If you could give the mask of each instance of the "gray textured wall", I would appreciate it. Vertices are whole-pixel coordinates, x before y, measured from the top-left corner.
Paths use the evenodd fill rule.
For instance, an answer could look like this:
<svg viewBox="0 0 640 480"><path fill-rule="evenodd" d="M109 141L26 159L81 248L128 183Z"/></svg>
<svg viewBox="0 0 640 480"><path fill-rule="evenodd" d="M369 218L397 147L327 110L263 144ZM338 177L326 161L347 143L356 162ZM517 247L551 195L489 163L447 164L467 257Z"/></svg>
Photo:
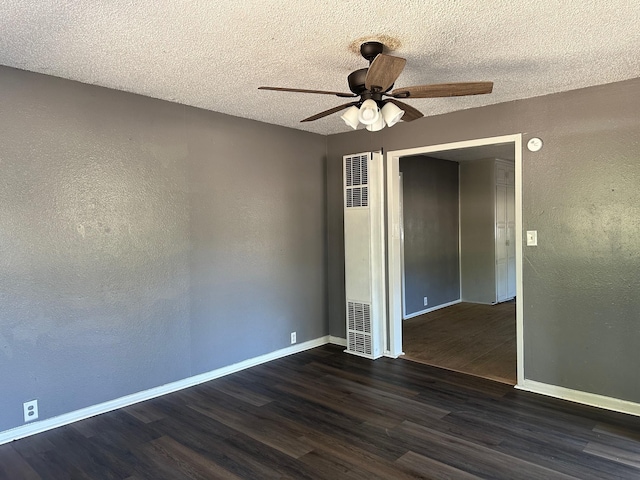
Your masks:
<svg viewBox="0 0 640 480"><path fill-rule="evenodd" d="M637 353L640 342L640 156L640 83L638 79L426 118L374 132L359 131L330 136L327 170L329 255L329 295L330 331L332 335L344 336L344 315L342 250L341 159L342 154L383 148L387 151L523 132L525 141L534 136L544 139L544 148L536 153L523 151L523 229L538 229L539 247L524 247L523 276L524 337L525 378L579 390L640 402L640 385L636 380L640 365L640 357Z"/></svg>
<svg viewBox="0 0 640 480"><path fill-rule="evenodd" d="M463 301L490 304L496 302L496 274L495 251L496 247L495 208L495 159L489 159L460 162L460 232L461 254L461 292Z"/></svg>
<svg viewBox="0 0 640 480"><path fill-rule="evenodd" d="M299 343L326 335L325 158L325 137L36 74L0 67L0 352L0 431L22 425L22 402L38 398L41 420L156 386L289 346L289 332L297 330Z"/></svg>
<svg viewBox="0 0 640 480"><path fill-rule="evenodd" d="M458 184L458 163L424 156L401 157L399 164L403 177L404 256L405 292L406 311L407 315L460 299L459 226ZM428 296L428 307L424 306L424 296Z"/></svg>

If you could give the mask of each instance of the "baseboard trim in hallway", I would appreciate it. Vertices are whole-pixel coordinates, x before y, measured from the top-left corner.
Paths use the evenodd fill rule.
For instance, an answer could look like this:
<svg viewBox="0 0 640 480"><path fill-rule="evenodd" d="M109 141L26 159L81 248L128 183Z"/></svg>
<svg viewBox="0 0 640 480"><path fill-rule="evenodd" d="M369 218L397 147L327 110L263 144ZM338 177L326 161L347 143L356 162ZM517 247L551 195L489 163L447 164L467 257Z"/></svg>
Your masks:
<svg viewBox="0 0 640 480"><path fill-rule="evenodd" d="M416 312L409 314L404 314L403 320L408 320L419 316L425 314L440 310L457 304L461 303L460 299L447 303L439 305Z"/></svg>

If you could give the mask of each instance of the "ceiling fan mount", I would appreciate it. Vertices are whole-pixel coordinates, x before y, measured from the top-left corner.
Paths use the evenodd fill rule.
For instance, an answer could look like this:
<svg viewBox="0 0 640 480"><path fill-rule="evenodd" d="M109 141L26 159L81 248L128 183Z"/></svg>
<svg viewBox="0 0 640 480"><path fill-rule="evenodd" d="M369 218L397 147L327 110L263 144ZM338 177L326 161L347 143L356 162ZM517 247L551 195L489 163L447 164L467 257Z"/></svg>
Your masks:
<svg viewBox="0 0 640 480"><path fill-rule="evenodd" d="M320 90L314 90L277 87L260 87L258 89L291 92L333 95L344 98L353 98L360 97L359 99L330 109L302 120L302 122L313 121L351 107L371 109L371 103L363 105L367 100L373 100L385 114L383 107L388 103L392 103L402 111L390 126L401 118L405 121L410 121L420 118L424 115L413 107L396 99L429 98L474 95L491 93L493 86L493 82L470 82L437 84L406 87L392 90L395 82L403 70L406 63L406 59L382 53L385 45L376 41L369 41L360 45L360 53L369 63L369 67L356 70L347 76L347 81L351 93ZM349 122L343 117L351 127L356 128L357 123Z"/></svg>
<svg viewBox="0 0 640 480"><path fill-rule="evenodd" d="M384 47L382 43L375 41L368 41L370 42L365 42L361 44L360 48L360 52L363 57L371 63L375 58L378 55L383 53Z"/></svg>

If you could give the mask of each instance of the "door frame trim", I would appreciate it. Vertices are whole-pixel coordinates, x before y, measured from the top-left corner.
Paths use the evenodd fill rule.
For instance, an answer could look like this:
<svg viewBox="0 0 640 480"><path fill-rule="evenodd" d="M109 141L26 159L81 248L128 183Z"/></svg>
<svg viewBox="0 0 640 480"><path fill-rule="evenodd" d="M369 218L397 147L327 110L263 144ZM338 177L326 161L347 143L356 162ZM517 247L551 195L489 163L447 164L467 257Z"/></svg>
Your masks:
<svg viewBox="0 0 640 480"><path fill-rule="evenodd" d="M426 154L434 152L504 143L514 143L515 155L515 193L516 227L516 335L517 357L517 387L524 385L524 337L522 263L523 258L522 179L522 133L501 136L484 138L391 151L386 152L387 211L388 227L386 242L388 282L388 302L387 329L389 333L388 350L384 354L395 359L402 354L402 278L400 224L400 205L398 181L399 175L399 159L404 156Z"/></svg>

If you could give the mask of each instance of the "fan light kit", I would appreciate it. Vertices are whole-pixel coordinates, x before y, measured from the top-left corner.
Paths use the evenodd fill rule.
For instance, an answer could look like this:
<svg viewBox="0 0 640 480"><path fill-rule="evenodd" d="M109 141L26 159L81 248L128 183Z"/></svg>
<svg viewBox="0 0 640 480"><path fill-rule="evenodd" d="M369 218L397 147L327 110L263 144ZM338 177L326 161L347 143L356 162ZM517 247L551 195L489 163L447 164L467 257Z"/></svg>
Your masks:
<svg viewBox="0 0 640 480"><path fill-rule="evenodd" d="M391 127L401 120L410 122L424 116L414 107L396 99L429 98L474 95L492 93L493 82L473 82L436 84L407 87L391 90L395 82L404 69L407 60L399 57L383 54L384 44L372 41L363 43L360 48L360 53L369 63L369 67L354 71L347 77L350 93L277 87L258 87L263 90L331 95L343 98L361 97L357 100L333 108L304 119L300 122L314 121L346 109L346 111L341 117L347 125L355 129L362 123L368 131L377 131L387 126Z"/></svg>
<svg viewBox="0 0 640 480"><path fill-rule="evenodd" d="M364 125L368 131L376 131L380 130L386 126L390 127L396 124L401 119L405 112L393 103L385 103L381 109L377 102L371 99L363 101L361 108L354 105L349 107L345 113L341 117L349 127L356 129L360 123Z"/></svg>

